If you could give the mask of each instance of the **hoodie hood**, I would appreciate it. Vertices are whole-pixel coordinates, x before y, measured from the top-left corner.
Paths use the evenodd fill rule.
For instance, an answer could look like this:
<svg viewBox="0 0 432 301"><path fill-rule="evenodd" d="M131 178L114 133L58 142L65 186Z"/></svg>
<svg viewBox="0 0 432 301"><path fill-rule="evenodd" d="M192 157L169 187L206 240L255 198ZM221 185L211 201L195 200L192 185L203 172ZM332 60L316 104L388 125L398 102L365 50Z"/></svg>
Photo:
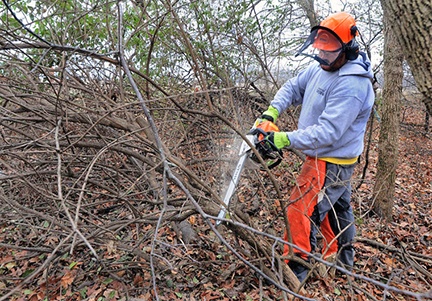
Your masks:
<svg viewBox="0 0 432 301"><path fill-rule="evenodd" d="M372 79L374 75L372 70L371 63L367 55L363 52L359 52L357 59L347 61L347 63L339 69L339 74L340 76L349 75L356 75L366 77Z"/></svg>

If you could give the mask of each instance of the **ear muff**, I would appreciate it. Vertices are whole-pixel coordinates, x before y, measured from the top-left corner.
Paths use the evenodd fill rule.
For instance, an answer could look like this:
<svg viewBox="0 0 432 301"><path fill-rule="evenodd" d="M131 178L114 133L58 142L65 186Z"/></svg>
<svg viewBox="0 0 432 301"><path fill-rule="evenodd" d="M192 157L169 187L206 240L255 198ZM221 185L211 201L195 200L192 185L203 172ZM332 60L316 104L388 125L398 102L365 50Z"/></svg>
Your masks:
<svg viewBox="0 0 432 301"><path fill-rule="evenodd" d="M350 30L350 32L353 37L353 39L344 46L345 50L346 58L349 60L356 60L359 54L359 46L356 41L355 38L358 33L358 30L356 26L352 26Z"/></svg>
<svg viewBox="0 0 432 301"><path fill-rule="evenodd" d="M355 38L345 45L345 50L346 58L349 60L356 60L359 54L359 46L355 40Z"/></svg>
<svg viewBox="0 0 432 301"><path fill-rule="evenodd" d="M351 27L350 32L351 36L356 37L358 33L358 29L355 25Z"/></svg>

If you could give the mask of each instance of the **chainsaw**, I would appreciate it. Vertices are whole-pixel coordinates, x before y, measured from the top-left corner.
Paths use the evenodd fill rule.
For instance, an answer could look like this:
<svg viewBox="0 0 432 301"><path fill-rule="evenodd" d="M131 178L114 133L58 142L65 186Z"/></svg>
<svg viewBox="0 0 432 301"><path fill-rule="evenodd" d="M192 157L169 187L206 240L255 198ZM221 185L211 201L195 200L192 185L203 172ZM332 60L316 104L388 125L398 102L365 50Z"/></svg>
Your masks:
<svg viewBox="0 0 432 301"><path fill-rule="evenodd" d="M247 140L253 145L270 170L281 163L283 157L282 150L279 150L271 141L265 138L272 132L279 132L279 128L272 122L266 120L259 123L252 128L246 136ZM223 200L225 206L222 206L218 215L218 219L216 222L216 226L222 223L220 219L225 217L227 208L238 184L242 172L246 161L250 159L256 162L260 163L259 159L246 141L243 141L240 147L239 158Z"/></svg>

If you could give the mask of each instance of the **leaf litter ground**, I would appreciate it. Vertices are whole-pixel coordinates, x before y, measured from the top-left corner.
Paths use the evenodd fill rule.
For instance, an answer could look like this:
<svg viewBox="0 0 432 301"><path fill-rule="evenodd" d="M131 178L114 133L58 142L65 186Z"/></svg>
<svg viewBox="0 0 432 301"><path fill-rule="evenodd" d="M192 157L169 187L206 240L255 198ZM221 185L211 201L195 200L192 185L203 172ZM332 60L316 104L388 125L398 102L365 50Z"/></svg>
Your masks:
<svg viewBox="0 0 432 301"><path fill-rule="evenodd" d="M138 245L137 250L131 250L118 243L92 241L98 248L97 252L103 260L98 262L93 259L88 249L84 245L77 246L72 254L65 253L60 256L53 256L52 262L46 259L53 254L43 248L51 250L60 243L55 234L47 231L45 236L40 237L28 229L2 220L0 238L0 297L18 284L23 288L7 299L12 301L31 300L156 300L153 289L156 284L158 300L284 300L283 293L273 285L267 283L223 246L199 217L191 217L189 221L198 233L198 238L191 244L183 245L176 231L168 224L161 227L160 239L155 242L160 251L157 272L153 278L148 256L152 246L147 244ZM432 148L430 131L424 132L424 114L423 110L415 110L403 117L400 138L400 156L392 223L386 224L372 212L372 193L377 155L378 125L373 130L372 143L368 160L369 166L362 184L353 194L353 204L357 219L356 263L353 271L357 277L312 275L305 285L309 300L416 300L411 293L428 293L431 297L432 277ZM242 188L239 193L239 202L251 216L263 219L259 225L263 231L272 231L276 236L283 233L283 224L273 217L278 205L249 202L251 191L263 200L269 197L265 192ZM241 249L244 257L259 267L254 248L225 230L231 244ZM291 166L289 173L283 168L276 169L274 173L280 183L291 182L300 166L299 162L286 155L286 163ZM15 243L17 247L23 240L40 242L40 248L8 248ZM28 278L43 265L44 272L35 278ZM134 237L126 238L132 240L138 237L132 226L127 226ZM357 171L358 178L364 165L360 164ZM254 185L246 178L243 185ZM284 192L290 193L287 187Z"/></svg>

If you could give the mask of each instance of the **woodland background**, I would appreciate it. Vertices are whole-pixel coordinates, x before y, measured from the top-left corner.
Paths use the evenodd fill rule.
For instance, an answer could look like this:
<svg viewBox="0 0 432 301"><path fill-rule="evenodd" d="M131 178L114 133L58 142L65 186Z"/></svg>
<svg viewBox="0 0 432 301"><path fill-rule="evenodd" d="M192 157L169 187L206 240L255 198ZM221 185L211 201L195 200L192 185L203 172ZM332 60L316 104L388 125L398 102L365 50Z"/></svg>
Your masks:
<svg viewBox="0 0 432 301"><path fill-rule="evenodd" d="M356 15L361 33L359 44L373 59L377 90L376 105L368 124L364 152L353 179L353 200L357 229L355 266L353 272L322 273L332 265L317 258L312 262L314 271L301 287L280 257L284 227L282 208L301 166L302 158L297 153L285 151L283 163L275 169L248 168L243 174L230 208L231 220L216 228L215 221L231 173L237 161L238 146L255 119L268 105L280 85L310 62L293 56L308 33L313 20L319 20L336 10L335 2L319 1L123 1L3 1L0 10L0 113L0 300L291 300L430 300L432 280L432 142L424 96L417 88L407 64L402 66L404 77L398 98L396 147L386 152L398 151L389 219L375 210L377 190L376 183L380 136L383 126L383 109L390 101L383 92L384 31L380 2L367 0L359 4L339 2L337 6ZM299 108L292 108L277 121L281 129L295 129Z"/></svg>

